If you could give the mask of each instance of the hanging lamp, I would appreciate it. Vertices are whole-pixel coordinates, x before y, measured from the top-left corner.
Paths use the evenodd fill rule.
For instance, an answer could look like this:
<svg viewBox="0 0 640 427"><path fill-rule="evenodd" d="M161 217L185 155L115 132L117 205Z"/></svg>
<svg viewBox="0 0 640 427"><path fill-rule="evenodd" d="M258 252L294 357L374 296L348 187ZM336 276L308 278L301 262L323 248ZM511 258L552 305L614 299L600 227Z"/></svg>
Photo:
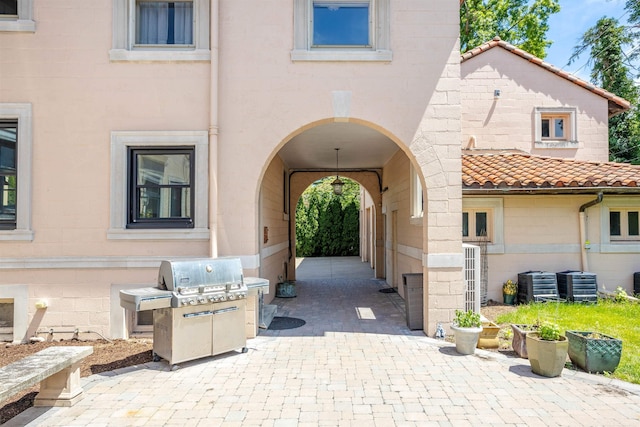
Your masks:
<svg viewBox="0 0 640 427"><path fill-rule="evenodd" d="M338 172L339 168L338 169L339 161L338 163L339 157L338 159L339 153L340 148L335 148L336 152L336 178L331 184L333 188L333 192L334 194L339 196L341 195L343 190L344 182L340 180Z"/></svg>

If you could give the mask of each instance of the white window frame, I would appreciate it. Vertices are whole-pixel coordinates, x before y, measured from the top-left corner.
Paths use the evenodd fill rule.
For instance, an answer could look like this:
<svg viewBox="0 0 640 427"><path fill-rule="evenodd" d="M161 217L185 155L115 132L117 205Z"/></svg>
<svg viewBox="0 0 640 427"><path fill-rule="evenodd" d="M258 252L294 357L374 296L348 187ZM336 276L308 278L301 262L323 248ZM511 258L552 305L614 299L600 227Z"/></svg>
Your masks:
<svg viewBox="0 0 640 427"><path fill-rule="evenodd" d="M291 52L291 61L373 61L390 62L392 58L392 52L390 48L390 0L323 0L323 2L347 3L360 2L370 2L370 41L371 47L354 47L346 46L312 47L313 21L313 0L294 0L294 46Z"/></svg>
<svg viewBox="0 0 640 427"><path fill-rule="evenodd" d="M467 214L468 220L468 230L470 234L467 236L462 235L463 242L468 243L476 243L482 242L486 239L487 244L493 242L493 210L489 208L464 208L462 214ZM476 227L476 217L478 213L485 213L487 220L487 232L486 236L479 236L475 233Z"/></svg>
<svg viewBox="0 0 640 427"><path fill-rule="evenodd" d="M32 214L31 210L32 206L32 149L33 145L32 116L32 107L30 103L0 103L0 119L5 120L17 120L18 124L17 135L18 133L17 150L17 173L16 218L16 228L12 230L0 230L0 241L33 241L34 237L34 233L32 229Z"/></svg>
<svg viewBox="0 0 640 427"><path fill-rule="evenodd" d="M423 200L423 188L418 174L414 166L411 164L410 171L410 220L410 224L422 226L422 219L424 214L423 207L424 207Z"/></svg>
<svg viewBox="0 0 640 427"><path fill-rule="evenodd" d="M577 120L577 108L573 107L536 107L534 113L534 144L535 148L578 148ZM542 137L542 118L561 118L565 119L565 137L561 138L546 137Z"/></svg>
<svg viewBox="0 0 640 427"><path fill-rule="evenodd" d="M640 244L640 235L632 236L628 234L628 227L629 223L628 218L628 212L634 212L640 213L640 207L634 208L610 208L609 213L614 212L620 212L620 222L621 236L614 236L610 234L610 241L618 241L631 242L638 241ZM610 216L609 219L610 222Z"/></svg>
<svg viewBox="0 0 640 427"><path fill-rule="evenodd" d="M111 136L111 177L110 200L110 227L107 234L108 239L139 240L185 239L190 240L209 240L210 236L208 227L209 175L209 147L207 131L112 131ZM150 148L153 147L195 147L195 166L194 196L195 206L193 216L194 228L187 228L127 229L128 183L128 153L130 148Z"/></svg>
<svg viewBox="0 0 640 427"><path fill-rule="evenodd" d="M0 15L0 31L29 32L35 32L36 28L35 22L33 18L33 0L17 0L17 4L18 16L4 16Z"/></svg>
<svg viewBox="0 0 640 427"><path fill-rule="evenodd" d="M640 195L633 197L629 196L619 197L606 197L601 204L600 219L601 243L600 248L600 252L605 253L640 253L640 240L634 236L632 239L618 238L610 236L610 211L617 211L626 212L632 210L640 211Z"/></svg>
<svg viewBox="0 0 640 427"><path fill-rule="evenodd" d="M488 233L487 252L495 254L498 253L504 253L504 204L502 198L488 198L484 197L474 198L463 196L462 207L462 213L469 213L471 219L471 214L477 212L487 212L488 216L487 220L488 224ZM463 238L463 242L477 243L480 240L470 237ZM472 221L470 221L469 227L471 230ZM462 214L460 219L462 223ZM475 230L475 224L472 229Z"/></svg>
<svg viewBox="0 0 640 427"><path fill-rule="evenodd" d="M135 41L135 32L136 0L113 0L112 39L112 48L109 52L110 60L115 62L120 61L194 61L209 62L211 58L209 42L209 30L210 8L208 0L193 0L194 28L194 46L190 47L181 45L136 46Z"/></svg>

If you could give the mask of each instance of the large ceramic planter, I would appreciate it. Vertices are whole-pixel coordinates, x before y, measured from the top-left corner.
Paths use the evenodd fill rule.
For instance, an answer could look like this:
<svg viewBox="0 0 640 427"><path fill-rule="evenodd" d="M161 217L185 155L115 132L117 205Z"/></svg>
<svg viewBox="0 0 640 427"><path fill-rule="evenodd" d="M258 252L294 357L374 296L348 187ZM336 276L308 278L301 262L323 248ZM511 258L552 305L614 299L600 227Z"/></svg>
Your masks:
<svg viewBox="0 0 640 427"><path fill-rule="evenodd" d="M620 362L622 347L622 341L613 337L595 332L587 331L566 331L569 344L568 356L573 364L586 371L591 373L614 372Z"/></svg>
<svg viewBox="0 0 640 427"><path fill-rule="evenodd" d="M498 334L501 328L495 323L490 321L488 322L482 322L482 332L480 333L477 345L477 348L499 348L499 343Z"/></svg>
<svg viewBox="0 0 640 427"><path fill-rule="evenodd" d="M455 334L455 339L456 351L461 354L466 355L474 354L479 338L480 334L482 331L482 327L470 328L463 328L455 326L451 326L451 328Z"/></svg>
<svg viewBox="0 0 640 427"><path fill-rule="evenodd" d="M530 332L526 334L526 341L528 356L532 371L539 375L547 377L555 377L560 376L565 365L568 352L569 342L565 336L560 336L560 340L556 341L550 341L539 339L539 332Z"/></svg>
<svg viewBox="0 0 640 427"><path fill-rule="evenodd" d="M536 331L536 329L533 325L519 324L510 324L513 332L512 345L513 350L522 358L528 358L528 354L526 344L526 335L530 332Z"/></svg>

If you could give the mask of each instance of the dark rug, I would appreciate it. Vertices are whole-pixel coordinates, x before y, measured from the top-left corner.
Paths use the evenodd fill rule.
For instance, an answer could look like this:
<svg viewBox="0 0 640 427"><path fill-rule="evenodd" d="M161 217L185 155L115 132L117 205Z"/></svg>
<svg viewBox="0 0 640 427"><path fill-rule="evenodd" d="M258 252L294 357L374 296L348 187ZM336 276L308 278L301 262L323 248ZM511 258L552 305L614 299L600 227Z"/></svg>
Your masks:
<svg viewBox="0 0 640 427"><path fill-rule="evenodd" d="M271 322L268 328L270 330L281 330L294 329L303 326L307 322L302 319L289 317L281 317L275 316Z"/></svg>
<svg viewBox="0 0 640 427"><path fill-rule="evenodd" d="M383 288L378 290L380 291L378 292L385 293L395 293L396 291L396 289L394 288Z"/></svg>

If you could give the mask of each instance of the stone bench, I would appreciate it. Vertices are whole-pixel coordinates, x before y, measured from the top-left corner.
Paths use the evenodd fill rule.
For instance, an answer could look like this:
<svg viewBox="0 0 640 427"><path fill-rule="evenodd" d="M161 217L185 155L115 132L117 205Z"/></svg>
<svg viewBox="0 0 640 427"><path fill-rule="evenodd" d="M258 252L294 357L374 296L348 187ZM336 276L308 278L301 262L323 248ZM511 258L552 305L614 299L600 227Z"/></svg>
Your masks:
<svg viewBox="0 0 640 427"><path fill-rule="evenodd" d="M0 402L23 390L28 388L40 382L40 390L34 402L34 406L71 406L81 399L83 390L80 384L80 366L82 359L94 352L92 346L57 346L47 348L10 364L0 368Z"/></svg>

